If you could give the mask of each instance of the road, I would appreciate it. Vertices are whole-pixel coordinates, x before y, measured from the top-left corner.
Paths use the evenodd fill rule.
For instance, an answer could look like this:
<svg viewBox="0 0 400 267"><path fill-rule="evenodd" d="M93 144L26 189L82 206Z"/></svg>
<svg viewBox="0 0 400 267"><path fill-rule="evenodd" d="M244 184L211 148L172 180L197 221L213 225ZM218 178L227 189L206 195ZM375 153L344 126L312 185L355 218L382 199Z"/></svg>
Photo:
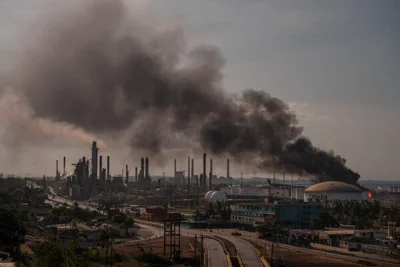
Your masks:
<svg viewBox="0 0 400 267"><path fill-rule="evenodd" d="M208 256L208 265L206 266L215 267L228 267L225 256L225 253L221 244L217 241L213 239L207 238L203 240L206 247Z"/></svg>
<svg viewBox="0 0 400 267"><path fill-rule="evenodd" d="M242 260L245 266L250 267L262 267L264 266L259 259L252 245L247 241L237 237L230 235L232 234L222 233L217 233L216 236L219 236L228 240L234 244L236 248L238 253Z"/></svg>

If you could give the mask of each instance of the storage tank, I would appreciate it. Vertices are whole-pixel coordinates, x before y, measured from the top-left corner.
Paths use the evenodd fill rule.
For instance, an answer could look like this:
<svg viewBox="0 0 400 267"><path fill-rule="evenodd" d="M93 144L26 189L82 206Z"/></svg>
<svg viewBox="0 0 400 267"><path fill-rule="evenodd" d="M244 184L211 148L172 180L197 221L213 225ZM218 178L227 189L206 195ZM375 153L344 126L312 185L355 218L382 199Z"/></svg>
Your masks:
<svg viewBox="0 0 400 267"><path fill-rule="evenodd" d="M209 201L212 202L217 203L215 202L220 202L225 203L227 199L226 194L224 192L218 191L214 191L211 195Z"/></svg>
<svg viewBox="0 0 400 267"><path fill-rule="evenodd" d="M208 191L205 195L204 199L207 201L210 200L211 195L216 191Z"/></svg>

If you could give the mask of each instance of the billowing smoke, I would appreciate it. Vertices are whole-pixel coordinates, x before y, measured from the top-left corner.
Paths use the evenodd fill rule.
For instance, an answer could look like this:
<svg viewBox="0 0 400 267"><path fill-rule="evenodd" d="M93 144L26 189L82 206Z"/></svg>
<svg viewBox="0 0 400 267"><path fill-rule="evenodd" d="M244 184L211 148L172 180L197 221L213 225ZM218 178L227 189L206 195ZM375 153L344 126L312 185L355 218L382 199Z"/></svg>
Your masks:
<svg viewBox="0 0 400 267"><path fill-rule="evenodd" d="M23 96L16 94L14 90L8 88L0 93L0 122L7 129L7 134L2 136L3 142L15 148L27 141L31 142L34 141L35 143L40 142L44 143L50 139L62 136L67 139L73 140L77 140L83 143L90 145L96 137L73 125L65 122L55 122L46 118L35 117L34 112L25 102ZM105 143L101 140L97 140L99 148L106 148Z"/></svg>
<svg viewBox="0 0 400 267"><path fill-rule="evenodd" d="M296 117L284 102L258 90L247 90L239 97L229 96L222 88L222 71L225 61L217 47L202 46L186 51L182 31L176 28L164 29L149 26L138 18L128 16L122 0L80 1L80 6L64 16L59 16L45 25L50 25L32 43L20 70L17 74L15 85L26 97L36 116L76 126L93 133L106 135L129 130L132 148L144 149L155 154L175 143L176 136L182 136L214 154L228 154L237 159L243 159L243 155L252 155L260 168L267 169L276 168L316 175L328 179L341 180L354 183L360 176L347 168L342 158L315 148L307 139L301 138L302 128L298 126Z"/></svg>

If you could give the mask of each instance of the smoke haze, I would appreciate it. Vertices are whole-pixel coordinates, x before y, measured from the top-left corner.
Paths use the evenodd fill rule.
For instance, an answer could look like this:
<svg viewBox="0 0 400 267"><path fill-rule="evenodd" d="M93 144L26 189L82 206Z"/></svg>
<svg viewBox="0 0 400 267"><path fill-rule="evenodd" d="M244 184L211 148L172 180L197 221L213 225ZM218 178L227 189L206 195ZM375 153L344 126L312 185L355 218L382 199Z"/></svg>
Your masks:
<svg viewBox="0 0 400 267"><path fill-rule="evenodd" d="M308 139L301 137L302 131L295 115L284 102L260 90L245 90L239 98L228 95L222 87L224 59L220 50L216 47L204 45L187 50L181 28L163 28L149 23L138 14L129 14L122 1L91 0L81 1L68 11L46 18L44 26L26 37L28 46L17 72L13 76L13 86L18 91L13 94L24 100L23 105L14 105L14 114L18 114L15 120L25 129L11 127L7 129L9 133L20 132L18 137L32 141L37 131L46 135L60 135L88 142L98 136L129 136L127 143L135 150L146 151L158 158L170 149L189 147L201 148L216 155L229 155L235 159L265 170L282 169L292 172L315 175L324 180L342 180L353 184L359 179L359 175L346 167L344 158L314 147ZM8 93L1 101L10 101Z"/></svg>

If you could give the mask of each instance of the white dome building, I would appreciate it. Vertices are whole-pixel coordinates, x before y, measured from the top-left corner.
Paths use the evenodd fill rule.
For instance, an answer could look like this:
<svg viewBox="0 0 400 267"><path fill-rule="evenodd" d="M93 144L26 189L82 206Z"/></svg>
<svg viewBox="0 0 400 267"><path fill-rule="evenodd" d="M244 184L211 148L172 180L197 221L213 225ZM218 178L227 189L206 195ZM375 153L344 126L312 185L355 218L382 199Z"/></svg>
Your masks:
<svg viewBox="0 0 400 267"><path fill-rule="evenodd" d="M310 202L314 199L318 199L321 201L343 201L347 200L352 201L360 201L364 199L364 195L361 189L353 185L342 182L332 181L329 181L320 183L311 186L304 190L304 202Z"/></svg>
<svg viewBox="0 0 400 267"><path fill-rule="evenodd" d="M205 195L204 200L208 202L222 202L222 203L226 202L227 198L225 193L220 191L208 191Z"/></svg>
<svg viewBox="0 0 400 267"><path fill-rule="evenodd" d="M219 191L215 191L211 196L209 201L216 203L214 202L220 202L225 203L227 199L226 194L223 192Z"/></svg>
<svg viewBox="0 0 400 267"><path fill-rule="evenodd" d="M216 191L208 191L205 195L204 199L207 201L209 201L211 197L211 195Z"/></svg>

